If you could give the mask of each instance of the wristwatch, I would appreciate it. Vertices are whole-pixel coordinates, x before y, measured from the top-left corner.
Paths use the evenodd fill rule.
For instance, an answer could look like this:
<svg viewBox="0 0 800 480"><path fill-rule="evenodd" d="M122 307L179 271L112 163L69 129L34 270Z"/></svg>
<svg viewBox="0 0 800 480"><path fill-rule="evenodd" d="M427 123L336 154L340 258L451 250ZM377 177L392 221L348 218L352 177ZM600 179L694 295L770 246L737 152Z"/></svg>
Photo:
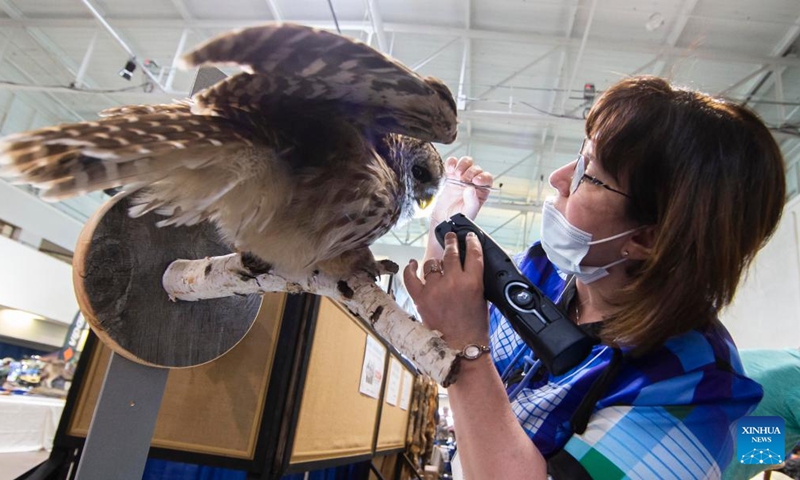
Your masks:
<svg viewBox="0 0 800 480"><path fill-rule="evenodd" d="M479 344L467 344L458 355L468 360L475 360L479 358L482 354L490 352L490 348L488 346Z"/></svg>

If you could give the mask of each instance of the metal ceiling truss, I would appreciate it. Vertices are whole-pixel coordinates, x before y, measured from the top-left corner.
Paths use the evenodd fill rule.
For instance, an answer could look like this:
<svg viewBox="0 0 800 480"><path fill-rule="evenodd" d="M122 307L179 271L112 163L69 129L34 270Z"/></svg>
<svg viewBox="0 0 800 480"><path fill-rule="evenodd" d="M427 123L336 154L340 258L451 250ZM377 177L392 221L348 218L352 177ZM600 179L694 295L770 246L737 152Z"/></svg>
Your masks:
<svg viewBox="0 0 800 480"><path fill-rule="evenodd" d="M378 50L392 55L396 35L417 35L442 38L441 46L414 64L412 69L417 70L437 59L458 41L463 42L456 100L464 130L457 143L444 154L445 158L465 149L471 155L472 143L517 148L530 153L497 174L496 180L527 163L531 163L530 174L517 176L530 179L527 196L521 200L492 196L486 204L488 208L515 211L515 215L494 229L493 233L522 218L522 230L516 237L523 247L528 243L528 231L541 207L541 197L545 184L542 169L544 158L567 152L556 149L562 128L574 129L582 120L545 114L474 109L474 103L481 101L555 53L560 52L557 73L549 108L545 111L554 114L563 113L580 70L582 57L588 52L603 51L653 55L651 59L630 74L650 71L658 75L669 74L676 62L684 57L755 66L754 70L724 90L719 94L735 93L748 84L756 85L749 90L748 99L758 100L772 92L776 100L779 118L787 122L800 110L798 105L788 112L784 103L782 74L787 68L800 67L800 58L784 55L800 34L800 17L794 22L769 56L745 54L729 49L699 47L691 49L676 47L690 19L699 18L694 12L699 0L685 0L676 14L674 23L663 44L650 44L589 38L598 4L597 0L584 5L574 2L570 7L570 15L564 35L544 35L472 28L472 1L467 0L462 28L403 23L384 23L376 0L364 0L366 13L364 21L341 21L337 24L342 30L366 33L370 44L374 37ZM232 29L259 24L257 19L196 20L184 0L170 0L181 19L159 19L109 18L101 13L91 0L81 0L95 19L26 18L9 0L0 0L0 7L10 18L0 20L0 28L21 28L74 78L74 86L99 87L86 74L98 35L93 36L79 66L39 29L51 27L66 28L96 28L98 22L141 68L143 72L159 91L154 95L171 97L189 95L173 89L178 62L193 31ZM471 94L472 46L475 41L532 44L549 49L473 99ZM145 28L182 29L166 80L156 76L146 67L118 29ZM473 122L520 125L535 128L540 138L526 144L497 138L507 135L519 138L518 134L473 135ZM55 95L65 90L40 85L15 62L7 59L32 85L0 87L26 91L41 91L78 120L82 117ZM427 234L427 223L415 222L406 226L406 240L401 239L394 231L390 234L403 245L414 245ZM790 169L800 162L800 140L785 153ZM588 8L588 14L581 37L572 37L579 11ZM274 21L283 22L285 18L275 0L265 0ZM294 20L299 23L330 30L336 30L334 21L314 21ZM0 51L0 63L13 43L10 35ZM117 99L142 94L123 92L115 95ZM114 100L106 95L107 102L114 104ZM411 239L412 227L417 237Z"/></svg>
<svg viewBox="0 0 800 480"><path fill-rule="evenodd" d="M378 26L363 22L351 21L338 22L342 30L372 32L379 28L382 32L447 37L463 37L472 40L479 40L531 44L543 46L562 46L571 49L579 49L583 39L567 38L561 36L543 35L481 29L446 27L434 25L399 23L382 23ZM660 55L665 58L683 58L688 57L732 63L785 66L790 67L800 67L800 58L746 54L734 50L715 48L697 48L689 49L659 44L647 44L640 42L628 42L612 40L594 39L588 47L593 50ZM254 19L223 20L142 19L114 18L102 20L109 24L113 24L117 28L162 28L172 30L187 28L194 29L230 29L256 25L259 21ZM91 28L95 23L89 19L34 19L26 18L19 20L13 19L0 19L0 27L20 26L25 27ZM297 22L314 27L333 30L335 26L331 21L306 21L298 18ZM89 0L82 0L85 4Z"/></svg>

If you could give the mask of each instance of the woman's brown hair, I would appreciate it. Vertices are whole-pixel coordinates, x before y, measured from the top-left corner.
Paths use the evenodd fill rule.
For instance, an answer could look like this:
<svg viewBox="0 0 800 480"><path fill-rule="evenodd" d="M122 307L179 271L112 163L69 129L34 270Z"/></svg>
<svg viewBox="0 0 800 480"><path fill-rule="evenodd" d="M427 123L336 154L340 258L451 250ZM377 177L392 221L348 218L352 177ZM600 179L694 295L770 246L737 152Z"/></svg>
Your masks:
<svg viewBox="0 0 800 480"><path fill-rule="evenodd" d="M635 354L642 354L660 345L669 337L709 325L716 317L719 310L731 302L743 272L776 228L785 200L784 166L780 150L764 123L747 108L697 92L676 88L657 77L632 77L619 82L603 93L588 115L585 132L593 140L596 160L633 197L628 204L628 216L642 225L653 225L656 229L656 238L650 258L628 269L633 281L612 300L621 307L619 313L605 323L601 336L610 343L632 346Z"/></svg>

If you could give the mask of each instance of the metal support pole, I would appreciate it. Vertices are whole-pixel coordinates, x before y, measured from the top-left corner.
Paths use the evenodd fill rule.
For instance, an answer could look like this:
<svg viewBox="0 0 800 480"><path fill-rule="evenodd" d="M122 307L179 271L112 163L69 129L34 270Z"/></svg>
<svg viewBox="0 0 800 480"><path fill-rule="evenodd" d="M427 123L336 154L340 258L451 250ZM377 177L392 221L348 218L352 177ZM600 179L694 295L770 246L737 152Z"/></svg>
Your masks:
<svg viewBox="0 0 800 480"><path fill-rule="evenodd" d="M519 217L525 212L521 211L515 215L511 218L489 232L487 234L492 235L503 227L515 220Z"/></svg>
<svg viewBox="0 0 800 480"><path fill-rule="evenodd" d="M86 71L90 62L99 32L95 31L90 41L85 54L81 63L75 79L74 86L79 89L83 83Z"/></svg>
<svg viewBox="0 0 800 480"><path fill-rule="evenodd" d="M556 46L519 69L514 72L510 75L477 96L478 99L482 99L486 96L495 91L510 81L531 68L562 48L561 46Z"/></svg>
<svg viewBox="0 0 800 480"><path fill-rule="evenodd" d="M10 116L10 112L13 105L17 98L17 95L14 93L12 93L10 101L7 104L7 108L5 108L0 119L0 134L4 134L6 125Z"/></svg>
<svg viewBox="0 0 800 480"><path fill-rule="evenodd" d="M774 83L775 81L774 91L775 99L777 103L778 117L780 122L783 122L786 117L786 109L784 103L784 95L782 79L784 68L780 67L776 67L773 71Z"/></svg>
<svg viewBox="0 0 800 480"><path fill-rule="evenodd" d="M461 39L460 37L456 37L438 49L436 51L414 65L410 70L416 71L421 68L428 63L436 58L440 55L451 45Z"/></svg>
<svg viewBox="0 0 800 480"><path fill-rule="evenodd" d="M388 42L386 41L386 37L382 19L377 4L377 0L366 0L367 7L371 21L373 30L378 44L378 49L382 52L386 52L388 47Z"/></svg>
<svg viewBox="0 0 800 480"><path fill-rule="evenodd" d="M283 16L275 0L267 0L267 4L270 11L275 21L281 23L283 22Z"/></svg>
<svg viewBox="0 0 800 480"><path fill-rule="evenodd" d="M588 38L596 10L597 0L592 0L589 14L580 45L573 67L573 69L569 81L566 86L566 91L563 97L559 110L560 112L564 111L566 103L569 98L569 94L576 77L581 64L581 61Z"/></svg>
<svg viewBox="0 0 800 480"><path fill-rule="evenodd" d="M180 38L177 49L176 49L170 69L165 86L166 90L172 90L173 83L176 72L185 47L186 42L188 38L190 31L189 29L184 29Z"/></svg>
<svg viewBox="0 0 800 480"><path fill-rule="evenodd" d="M112 477L118 480L140 480L143 474L148 453L169 370L140 365L114 353L112 355L76 474L76 480L106 480Z"/></svg>
<svg viewBox="0 0 800 480"><path fill-rule="evenodd" d="M764 65L739 80L725 89L717 93L717 96L724 96L734 91L757 76L765 72L769 69L769 65Z"/></svg>
<svg viewBox="0 0 800 480"><path fill-rule="evenodd" d="M467 100L465 92L466 92L466 88L465 84L468 59L470 54L470 41L466 36L462 39L464 43L463 47L461 67L459 78L458 91L456 100L457 104L457 110L461 111L466 109Z"/></svg>
<svg viewBox="0 0 800 480"><path fill-rule="evenodd" d="M513 164L500 173L495 176L494 179L496 181L508 173L512 170L528 160L534 156L538 152L534 151Z"/></svg>
<svg viewBox="0 0 800 480"><path fill-rule="evenodd" d="M4 60L5 56L10 48L15 34L17 30L16 28L10 28L7 36L3 45L2 49L0 49L0 64Z"/></svg>
<svg viewBox="0 0 800 480"><path fill-rule="evenodd" d="M95 6L91 2L90 0L81 0L90 11L95 18L117 42L137 64L145 75L162 91L169 92L158 81L154 74L147 69L144 65L137 57L135 53L128 44L124 41L120 35L108 22Z"/></svg>

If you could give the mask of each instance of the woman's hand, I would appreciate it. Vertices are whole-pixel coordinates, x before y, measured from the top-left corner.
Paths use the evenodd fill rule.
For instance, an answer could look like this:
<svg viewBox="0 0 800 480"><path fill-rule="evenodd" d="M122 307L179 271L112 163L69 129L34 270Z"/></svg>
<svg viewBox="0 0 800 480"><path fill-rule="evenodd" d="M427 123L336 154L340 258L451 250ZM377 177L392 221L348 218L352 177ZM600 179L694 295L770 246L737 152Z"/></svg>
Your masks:
<svg viewBox="0 0 800 480"><path fill-rule="evenodd" d="M445 246L443 259L430 259L424 263L422 277L417 276L417 263L414 259L404 270L404 278L406 289L415 303L424 323L430 328L442 332L443 338L452 349L462 349L465 345L475 343L488 345L488 312L483 293L483 253L479 240L471 231L466 238L466 256L463 268L460 261L456 234L451 232L445 236Z"/></svg>
<svg viewBox="0 0 800 480"><path fill-rule="evenodd" d="M424 257L424 262L434 258L438 259L442 256L443 252L435 237L434 229L443 221L458 213L462 213L470 219L474 219L482 206L488 198L490 193L488 188L477 188L470 186L464 186L446 182L437 197L430 220L430 229ZM480 166L475 165L471 157L462 157L458 159L450 156L445 163L446 178L482 186L491 187L493 182L492 174L484 171Z"/></svg>
<svg viewBox="0 0 800 480"><path fill-rule="evenodd" d="M438 196L431 217L431 222L434 226L458 213L462 213L470 219L474 219L482 206L488 198L490 191L486 189L446 183ZM493 182L492 174L483 170L480 166L475 165L471 157L462 157L458 159L450 156L445 163L445 169L446 177L464 182L482 186L491 187Z"/></svg>

